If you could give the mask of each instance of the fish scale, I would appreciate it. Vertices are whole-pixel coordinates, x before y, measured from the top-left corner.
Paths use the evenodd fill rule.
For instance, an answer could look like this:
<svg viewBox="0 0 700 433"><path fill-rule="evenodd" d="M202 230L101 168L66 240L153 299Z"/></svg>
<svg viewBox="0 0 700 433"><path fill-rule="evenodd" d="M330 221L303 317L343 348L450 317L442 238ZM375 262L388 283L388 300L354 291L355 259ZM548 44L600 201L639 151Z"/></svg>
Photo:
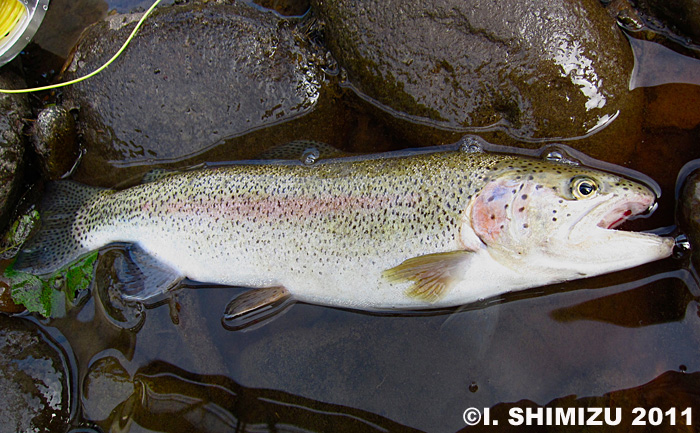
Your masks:
<svg viewBox="0 0 700 433"><path fill-rule="evenodd" d="M376 158L352 158L331 160L310 166L295 163L275 164L245 164L173 174L121 191L103 190L65 181L54 183L42 205L44 214L58 214L21 253L16 265L40 274L51 272L88 252L117 241L131 243L178 276L206 282L255 288L281 287L296 299L321 304L364 309L420 308L456 305L504 292L615 270L660 258L670 253L668 240L652 235L606 230L600 241L628 251L634 257L618 265L583 264L584 271L558 270L560 263L543 264L541 259L567 240L555 239L554 245L543 247L542 238L607 205L613 213L629 205L638 213L653 203L653 194L643 185L602 172L513 155L451 151ZM597 182L597 195L586 203L571 196L571 184L579 175ZM559 211L560 223L540 215ZM514 195L524 188L531 193L527 201ZM483 234L492 220L502 229ZM523 208L522 215L508 213L516 205ZM71 242L51 243L57 234ZM514 228L510 222L515 220L528 222ZM625 205L609 205L610 200L622 200ZM627 243L617 247L621 235Z"/></svg>

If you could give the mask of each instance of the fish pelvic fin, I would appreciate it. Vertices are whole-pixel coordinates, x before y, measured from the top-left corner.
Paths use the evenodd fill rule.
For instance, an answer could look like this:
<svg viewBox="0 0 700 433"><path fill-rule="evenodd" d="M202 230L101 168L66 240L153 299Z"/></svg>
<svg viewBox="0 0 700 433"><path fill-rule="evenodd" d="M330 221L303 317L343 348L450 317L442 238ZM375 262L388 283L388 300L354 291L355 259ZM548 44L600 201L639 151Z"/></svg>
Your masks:
<svg viewBox="0 0 700 433"><path fill-rule="evenodd" d="M433 303L441 299L461 278L464 272L464 268L472 252L465 250L431 254L410 258L393 268L384 271L382 275L390 282L397 283L409 281L414 283L406 292L407 296Z"/></svg>
<svg viewBox="0 0 700 433"><path fill-rule="evenodd" d="M234 331L252 330L267 323L286 311L288 307L294 303L291 294L286 288L279 286L252 289L234 298L226 307L222 320L224 328Z"/></svg>
<svg viewBox="0 0 700 433"><path fill-rule="evenodd" d="M291 295L289 291L283 287L279 286L252 289L240 295L230 302L226 308L226 316L233 317L242 316L263 308L271 307L288 299Z"/></svg>
<svg viewBox="0 0 700 433"><path fill-rule="evenodd" d="M40 205L40 218L38 232L28 240L20 251L14 265L15 269L38 275L48 274L76 261L91 250L82 245L74 230L77 215L80 209L99 195L105 193L106 189L88 186L72 181L58 181L47 184L46 191Z"/></svg>

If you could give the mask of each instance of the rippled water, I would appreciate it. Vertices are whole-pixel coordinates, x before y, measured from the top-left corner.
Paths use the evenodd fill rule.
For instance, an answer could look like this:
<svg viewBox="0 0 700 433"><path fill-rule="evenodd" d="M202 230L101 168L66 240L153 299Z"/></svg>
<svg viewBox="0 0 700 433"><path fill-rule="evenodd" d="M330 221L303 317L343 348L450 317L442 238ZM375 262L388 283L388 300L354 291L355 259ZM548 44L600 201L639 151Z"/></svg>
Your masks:
<svg viewBox="0 0 700 433"><path fill-rule="evenodd" d="M464 309L413 315L370 314L297 303L266 325L233 332L221 325L225 304L245 289L215 287L189 282L171 295L145 306L122 304L111 290L113 249L104 251L93 292L64 318L47 321L33 319L63 351L71 383L70 405L73 427L117 432L312 431L411 431L454 432L466 427L463 415L467 408L491 408L491 416L507 428L508 407L544 406L559 407L622 407L622 431L631 423L633 407L694 408L693 424L697 426L700 409L700 337L699 290L687 269L688 257L667 260L607 276L530 290ZM638 76L645 93L649 120L637 158L628 165L652 176L664 189L659 211L652 219L634 221L634 230L674 225L674 188L678 171L684 163L698 156L698 130L687 127L696 121L700 98L698 84L658 84L680 80L659 63L689 63L689 58L665 52L659 57L647 53ZM144 2L114 0L108 6L128 9ZM700 69L694 59L695 76Z"/></svg>

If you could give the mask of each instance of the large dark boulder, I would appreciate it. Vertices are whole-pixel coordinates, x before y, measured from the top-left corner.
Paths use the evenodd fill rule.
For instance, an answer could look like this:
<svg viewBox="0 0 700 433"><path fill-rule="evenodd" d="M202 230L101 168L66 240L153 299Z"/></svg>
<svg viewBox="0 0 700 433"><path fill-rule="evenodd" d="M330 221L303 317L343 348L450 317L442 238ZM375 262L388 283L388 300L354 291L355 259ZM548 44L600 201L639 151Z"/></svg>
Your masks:
<svg viewBox="0 0 700 433"><path fill-rule="evenodd" d="M24 121L32 116L26 95L20 94L0 94L0 233L4 230L10 217L21 186L25 151ZM19 89L27 87L24 80L17 74L12 66L5 66L0 72L0 88L7 89Z"/></svg>
<svg viewBox="0 0 700 433"><path fill-rule="evenodd" d="M641 109L641 94L628 92L628 82L633 60L629 44L598 0L557 0L544 2L536 0L442 0L431 2L409 2L401 0L312 0L312 6L324 23L327 45L345 71L350 85L398 118L408 118L415 124L427 124L440 129L462 133L486 129L502 129L511 137L529 141L564 139L585 136L608 124L618 127L623 141L637 142ZM608 137L581 143L582 149L598 156L597 146L603 146L608 159L622 161L629 147ZM409 139L415 139L415 129L403 124L395 129Z"/></svg>
<svg viewBox="0 0 700 433"><path fill-rule="evenodd" d="M204 153L232 137L238 137L295 119L314 110L320 92L323 75L291 23L276 16L240 3L191 2L187 4L159 8L150 16L125 52L103 72L90 79L65 89L63 105L78 109L78 129L87 152L75 177L91 183L111 185L115 182L116 166L129 166L178 161ZM84 75L97 68L114 54L132 30L141 14L113 15L88 29L79 42L64 78L69 79ZM261 149L238 149L244 157ZM255 147L255 143L245 143L241 146Z"/></svg>

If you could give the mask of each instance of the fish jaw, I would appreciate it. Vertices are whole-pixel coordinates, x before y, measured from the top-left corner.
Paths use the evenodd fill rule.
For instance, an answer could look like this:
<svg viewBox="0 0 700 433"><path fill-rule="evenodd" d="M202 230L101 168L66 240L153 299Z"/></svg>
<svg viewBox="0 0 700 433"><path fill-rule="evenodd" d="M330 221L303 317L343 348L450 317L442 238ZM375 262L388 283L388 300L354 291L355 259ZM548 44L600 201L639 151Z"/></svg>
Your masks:
<svg viewBox="0 0 700 433"><path fill-rule="evenodd" d="M579 271L587 276L599 275L620 270L634 267L668 257L673 253L674 239L670 237L664 237L648 233L620 231L612 229L606 229L599 227L593 227L588 238L575 246L584 251L588 251L591 258L590 263L579 266Z"/></svg>

